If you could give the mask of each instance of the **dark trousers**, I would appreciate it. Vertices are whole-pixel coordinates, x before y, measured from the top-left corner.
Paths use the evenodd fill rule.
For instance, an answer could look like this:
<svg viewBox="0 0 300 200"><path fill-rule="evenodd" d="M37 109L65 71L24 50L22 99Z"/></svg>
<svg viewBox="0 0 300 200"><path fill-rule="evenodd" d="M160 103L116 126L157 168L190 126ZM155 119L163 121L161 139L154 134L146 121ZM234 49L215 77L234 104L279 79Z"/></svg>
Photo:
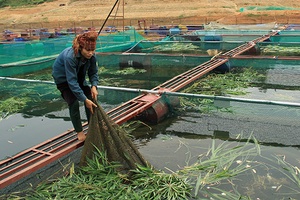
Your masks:
<svg viewBox="0 0 300 200"><path fill-rule="evenodd" d="M61 83L63 84L58 84L57 87L58 89L61 93L62 98L66 101L69 107L69 112L71 120L71 121L76 132L80 132L83 130L80 112L79 107L79 102L78 100L69 87L67 83ZM90 87L81 85L82 86L80 86L84 93L87 97L88 99L92 100L91 91ZM85 106L85 110L87 118L88 122L91 114L89 109Z"/></svg>

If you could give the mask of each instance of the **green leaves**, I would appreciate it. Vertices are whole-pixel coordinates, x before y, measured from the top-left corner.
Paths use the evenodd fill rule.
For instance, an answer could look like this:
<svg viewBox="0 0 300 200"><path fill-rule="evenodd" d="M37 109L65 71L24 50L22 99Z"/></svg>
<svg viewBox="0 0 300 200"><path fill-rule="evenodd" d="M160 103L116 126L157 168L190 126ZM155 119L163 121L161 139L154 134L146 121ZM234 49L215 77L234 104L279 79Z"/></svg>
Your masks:
<svg viewBox="0 0 300 200"><path fill-rule="evenodd" d="M159 199L173 200L188 199L190 196L191 187L187 182L186 178L182 177L175 173L169 174L154 171L149 168L140 168L135 171L135 176L134 180L132 184L136 189L141 190L141 194L142 199L156 199L161 200Z"/></svg>
<svg viewBox="0 0 300 200"><path fill-rule="evenodd" d="M186 180L187 179L176 174L168 174L157 171L149 167L138 166L138 169L132 171L134 175L131 179L123 174L119 174L116 169L117 165L111 165L107 162L105 154L99 151L98 151L95 158L88 161L89 164L75 172L70 176L61 178L51 184L44 184L39 186L34 192L27 195L28 198L33 199L115 199L146 200L157 199L174 200L187 199L190 195L191 187Z"/></svg>

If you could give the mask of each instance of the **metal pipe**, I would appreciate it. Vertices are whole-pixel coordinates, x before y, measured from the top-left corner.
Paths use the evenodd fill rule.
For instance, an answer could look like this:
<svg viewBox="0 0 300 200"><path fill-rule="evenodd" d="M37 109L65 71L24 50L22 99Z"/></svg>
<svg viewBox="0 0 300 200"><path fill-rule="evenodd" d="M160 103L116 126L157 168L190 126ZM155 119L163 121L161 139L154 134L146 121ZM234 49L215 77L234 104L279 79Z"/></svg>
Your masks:
<svg viewBox="0 0 300 200"><path fill-rule="evenodd" d="M37 80L27 79L13 78L9 77L0 77L1 80L5 80L16 81L28 82L37 83L54 84L54 82L52 81L50 81Z"/></svg>
<svg viewBox="0 0 300 200"><path fill-rule="evenodd" d="M188 93L170 92L165 92L162 94L170 95L186 97L202 98L207 99L219 100L228 101L232 101L248 103L265 104L277 105L286 106L300 107L300 103L289 102L277 101L265 100L255 99L251 99L234 97L216 96L209 95L195 94Z"/></svg>
<svg viewBox="0 0 300 200"><path fill-rule="evenodd" d="M161 95L167 95L184 97L199 98L210 99L215 100L232 101L248 103L267 104L275 105L286 106L300 107L300 103L289 102L277 101L266 100L254 99L241 98L235 97L215 96L211 95L195 94L188 93L172 92L163 91L163 92L155 90L139 89L129 88L119 87L103 86L97 85L98 89L102 89L119 91L131 92L144 93L149 93ZM4 77L0 77L0 79L5 80L20 81L27 82L40 83L51 84L55 84L54 82L50 81L35 80L25 79L16 78Z"/></svg>

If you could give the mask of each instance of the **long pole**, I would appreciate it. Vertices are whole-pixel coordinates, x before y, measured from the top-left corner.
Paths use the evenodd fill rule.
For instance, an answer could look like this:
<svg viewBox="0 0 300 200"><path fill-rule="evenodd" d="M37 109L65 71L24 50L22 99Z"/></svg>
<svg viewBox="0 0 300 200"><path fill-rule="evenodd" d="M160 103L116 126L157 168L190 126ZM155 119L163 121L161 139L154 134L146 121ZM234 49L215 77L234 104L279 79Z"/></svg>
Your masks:
<svg viewBox="0 0 300 200"><path fill-rule="evenodd" d="M114 5L106 18L100 29L98 33L98 36L100 34L107 21L111 14L117 4L119 0L116 0L115 4Z"/></svg>

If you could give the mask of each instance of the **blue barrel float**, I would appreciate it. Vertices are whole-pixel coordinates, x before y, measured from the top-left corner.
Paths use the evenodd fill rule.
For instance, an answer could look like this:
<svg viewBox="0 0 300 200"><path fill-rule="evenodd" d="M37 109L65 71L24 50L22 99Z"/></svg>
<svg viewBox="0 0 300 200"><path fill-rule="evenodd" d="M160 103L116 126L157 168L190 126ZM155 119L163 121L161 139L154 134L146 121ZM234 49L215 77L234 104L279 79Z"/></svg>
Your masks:
<svg viewBox="0 0 300 200"><path fill-rule="evenodd" d="M227 63L224 63L218 67L213 70L215 72L222 73L226 73L230 71L231 67L231 65L229 61L225 62Z"/></svg>
<svg viewBox="0 0 300 200"><path fill-rule="evenodd" d="M221 49L221 45L222 37L221 35L205 35L204 38L204 48L205 50L212 49Z"/></svg>

